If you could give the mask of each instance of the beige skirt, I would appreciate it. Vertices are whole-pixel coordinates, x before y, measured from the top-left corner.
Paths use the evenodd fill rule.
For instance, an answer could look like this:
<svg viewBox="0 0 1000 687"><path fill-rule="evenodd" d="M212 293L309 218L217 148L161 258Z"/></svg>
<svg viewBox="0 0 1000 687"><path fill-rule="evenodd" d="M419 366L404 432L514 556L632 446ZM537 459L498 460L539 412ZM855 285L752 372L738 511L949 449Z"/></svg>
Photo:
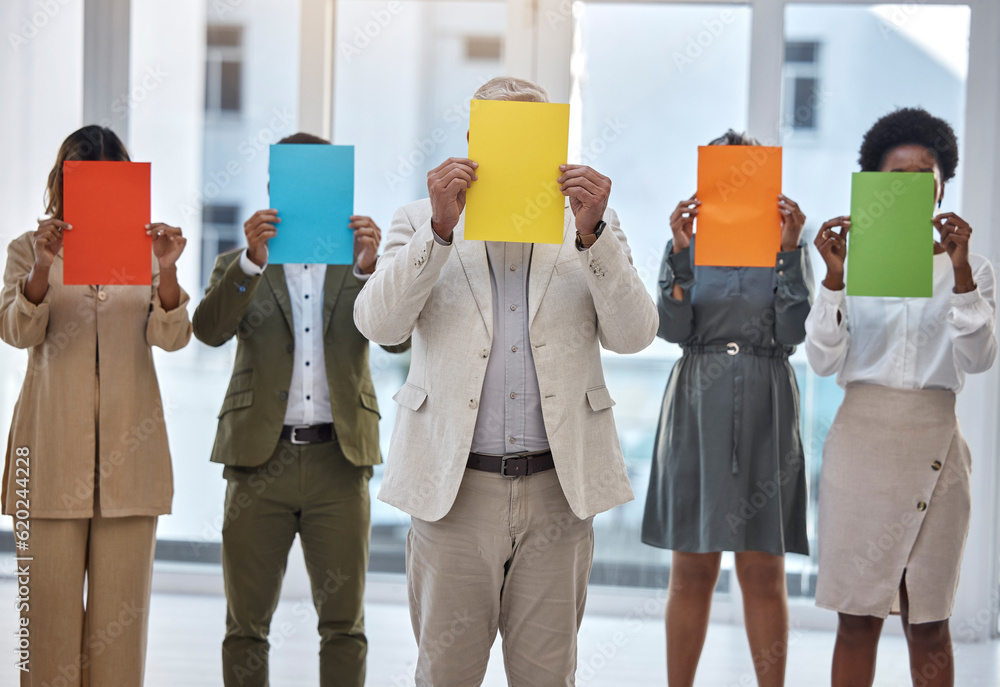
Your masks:
<svg viewBox="0 0 1000 687"><path fill-rule="evenodd" d="M970 479L971 457L955 416L955 394L947 390L903 390L865 384L850 384L824 445L819 491L817 606L852 615L884 617L898 610L898 593L905 574L909 622L915 624L944 620L951 616L970 519Z"/></svg>

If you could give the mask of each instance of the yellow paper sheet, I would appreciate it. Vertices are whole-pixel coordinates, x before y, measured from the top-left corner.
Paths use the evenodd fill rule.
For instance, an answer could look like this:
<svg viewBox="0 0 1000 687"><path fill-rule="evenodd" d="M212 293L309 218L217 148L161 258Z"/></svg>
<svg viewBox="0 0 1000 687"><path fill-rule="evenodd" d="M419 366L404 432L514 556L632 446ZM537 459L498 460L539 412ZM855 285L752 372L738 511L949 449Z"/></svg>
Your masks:
<svg viewBox="0 0 1000 687"><path fill-rule="evenodd" d="M561 176L559 166L566 163L569 131L569 104L473 100L471 104L469 146L469 158L479 164L476 174L478 178L467 192L464 239L530 243L563 243L565 199L556 180Z"/></svg>

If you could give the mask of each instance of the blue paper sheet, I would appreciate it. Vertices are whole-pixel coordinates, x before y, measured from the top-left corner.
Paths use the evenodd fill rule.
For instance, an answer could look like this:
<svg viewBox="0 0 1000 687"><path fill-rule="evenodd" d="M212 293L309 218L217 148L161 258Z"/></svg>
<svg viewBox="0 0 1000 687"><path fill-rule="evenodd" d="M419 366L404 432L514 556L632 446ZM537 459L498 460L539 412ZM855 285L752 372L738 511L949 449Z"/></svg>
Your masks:
<svg viewBox="0 0 1000 687"><path fill-rule="evenodd" d="M281 221L277 226L277 236L269 241L268 263L312 263L342 265L353 264L353 232L348 226L353 210L354 186L354 146L337 146L322 144L276 144L270 146L269 174L270 206L277 210Z"/></svg>

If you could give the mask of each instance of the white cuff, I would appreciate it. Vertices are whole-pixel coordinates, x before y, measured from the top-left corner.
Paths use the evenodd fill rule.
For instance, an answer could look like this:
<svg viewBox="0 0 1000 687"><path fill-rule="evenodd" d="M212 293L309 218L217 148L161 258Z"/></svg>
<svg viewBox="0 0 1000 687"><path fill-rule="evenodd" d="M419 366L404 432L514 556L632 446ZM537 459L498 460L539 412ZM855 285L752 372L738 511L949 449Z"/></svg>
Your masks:
<svg viewBox="0 0 1000 687"><path fill-rule="evenodd" d="M846 287L835 291L827 288L821 282L816 301L817 304L826 304L838 308L842 305L845 295Z"/></svg>
<svg viewBox="0 0 1000 687"><path fill-rule="evenodd" d="M255 264L248 256L248 249L244 249L240 256L240 266L243 272L249 276L255 276L263 274L264 270L267 266L267 263L262 267Z"/></svg>

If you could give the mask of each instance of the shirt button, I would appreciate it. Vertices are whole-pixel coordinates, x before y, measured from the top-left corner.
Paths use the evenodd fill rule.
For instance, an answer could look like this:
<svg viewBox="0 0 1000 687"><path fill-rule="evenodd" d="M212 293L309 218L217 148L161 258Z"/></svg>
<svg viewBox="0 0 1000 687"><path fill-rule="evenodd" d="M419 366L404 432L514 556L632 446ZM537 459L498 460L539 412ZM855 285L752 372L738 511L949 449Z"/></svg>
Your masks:
<svg viewBox="0 0 1000 687"><path fill-rule="evenodd" d="M516 345L511 347L511 351L516 353L517 351L518 350Z"/></svg>
<svg viewBox="0 0 1000 687"><path fill-rule="evenodd" d="M307 270L309 269L309 266L308 265L304 265L304 269Z"/></svg>
<svg viewBox="0 0 1000 687"><path fill-rule="evenodd" d="M304 297L305 299L309 299L309 294L305 294Z"/></svg>
<svg viewBox="0 0 1000 687"><path fill-rule="evenodd" d="M483 349L481 353L481 357L485 359L489 357L489 349Z"/></svg>
<svg viewBox="0 0 1000 687"><path fill-rule="evenodd" d="M107 292L103 291L99 291L97 296L99 301L103 302L107 300L108 296Z"/></svg>
<svg viewBox="0 0 1000 687"><path fill-rule="evenodd" d="M470 399L469 403L469 407L473 409L476 409L478 405L475 399Z"/></svg>
<svg viewBox="0 0 1000 687"><path fill-rule="evenodd" d="M516 443L515 442L515 438L514 437L510 437L509 439L509 443L512 444Z"/></svg>
<svg viewBox="0 0 1000 687"><path fill-rule="evenodd" d="M311 395L307 395L306 398L306 400L311 400Z"/></svg>
<svg viewBox="0 0 1000 687"><path fill-rule="evenodd" d="M931 466L934 471L939 471L942 467L942 462L938 460L934 460Z"/></svg>
<svg viewBox="0 0 1000 687"><path fill-rule="evenodd" d="M926 510L927 506L926 502L922 501L919 501L917 505L917 510L922 512Z"/></svg>
<svg viewBox="0 0 1000 687"><path fill-rule="evenodd" d="M784 264L784 260L783 259L779 259L778 262L779 265L783 265Z"/></svg>
<svg viewBox="0 0 1000 687"><path fill-rule="evenodd" d="M513 264L511 264L510 267L510 271L516 271L516 266Z"/></svg>
<svg viewBox="0 0 1000 687"><path fill-rule="evenodd" d="M515 392L511 392L510 394L510 398L513 399L517 398L516 397L516 393Z"/></svg>
<svg viewBox="0 0 1000 687"><path fill-rule="evenodd" d="M515 311L517 306L513 304L510 306L510 310L512 311Z"/></svg>
<svg viewBox="0 0 1000 687"><path fill-rule="evenodd" d="M310 332L310 328L308 327L306 327L305 330L306 333Z"/></svg>
<svg viewBox="0 0 1000 687"><path fill-rule="evenodd" d="M783 270L779 270L778 273L779 276L783 276Z"/></svg>
<svg viewBox="0 0 1000 687"><path fill-rule="evenodd" d="M310 366L310 361L306 361L305 364L306 366Z"/></svg>

